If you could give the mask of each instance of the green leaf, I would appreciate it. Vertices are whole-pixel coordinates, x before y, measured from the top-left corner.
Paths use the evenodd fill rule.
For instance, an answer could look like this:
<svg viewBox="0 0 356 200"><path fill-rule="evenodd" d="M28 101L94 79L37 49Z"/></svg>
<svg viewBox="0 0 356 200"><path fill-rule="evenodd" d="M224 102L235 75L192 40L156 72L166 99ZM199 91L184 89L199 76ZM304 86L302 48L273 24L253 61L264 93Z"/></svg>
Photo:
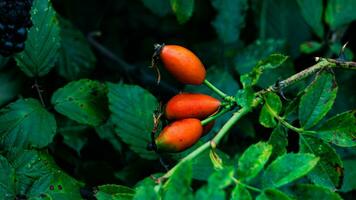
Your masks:
<svg viewBox="0 0 356 200"><path fill-rule="evenodd" d="M8 105L0 110L0 137L1 145L7 149L18 147L27 147L31 146L40 148L48 145L52 140L56 132L56 122L54 116L45 109L43 107L37 100L31 98L27 99L20 99L15 102Z"/></svg>
<svg viewBox="0 0 356 200"><path fill-rule="evenodd" d="M253 67L252 71L248 73L241 76L241 81L244 87L244 88L252 86L257 84L261 76L265 70L274 69L279 67L286 61L288 57L281 54L272 54L267 57L257 62L257 64Z"/></svg>
<svg viewBox="0 0 356 200"><path fill-rule="evenodd" d="M16 194L15 185L15 171L14 169L7 160L6 158L1 155L0 156L0 175L1 173L0 180L0 196L4 198L4 200L11 200L15 199Z"/></svg>
<svg viewBox="0 0 356 200"><path fill-rule="evenodd" d="M253 178L261 171L268 160L272 152L272 145L270 145L264 142L259 142L259 143L252 145L245 150L239 159L238 162L237 174L239 179L246 180L244 179L250 180Z"/></svg>
<svg viewBox="0 0 356 200"><path fill-rule="evenodd" d="M23 77L19 76L19 75L16 71L12 70L8 71L7 70L5 71L1 71L0 74L0 106L2 106L7 103L13 99L20 93L22 80Z"/></svg>
<svg viewBox="0 0 356 200"><path fill-rule="evenodd" d="M273 160L279 156L283 155L287 153L288 139L288 135L286 130L283 126L279 125L272 131L272 132L269 138L268 143L273 146L272 151L272 153L270 157L270 160Z"/></svg>
<svg viewBox="0 0 356 200"><path fill-rule="evenodd" d="M73 80L87 76L91 70L93 70L95 66L96 58L91 49L89 45L85 36L69 21L63 18L59 18L59 24L61 28L60 34L61 40L60 57L59 55L57 70L59 75L69 80Z"/></svg>
<svg viewBox="0 0 356 200"><path fill-rule="evenodd" d="M25 72L26 75L31 77L42 76L46 75L53 67L59 55L60 41L60 30L56 16L56 13L52 7L51 1L47 0L35 0L32 7L31 14L31 18L34 25L30 29L28 33L28 38L25 43L25 50L15 56L16 61L21 70Z"/></svg>
<svg viewBox="0 0 356 200"><path fill-rule="evenodd" d="M329 200L342 200L342 198L335 192L326 188L320 186L314 185L304 184L300 184L293 187L292 186L292 190L291 190L296 200L316 199Z"/></svg>
<svg viewBox="0 0 356 200"><path fill-rule="evenodd" d="M319 38L323 38L324 32L323 25L322 20L323 22L323 1L321 0L315 0L311 1L305 0L297 0L299 6L301 10L301 12L304 18L306 23L312 28L315 34L319 36Z"/></svg>
<svg viewBox="0 0 356 200"><path fill-rule="evenodd" d="M344 163L344 177L343 184L341 190L343 192L349 192L356 189L356 160L349 159L351 160L345 160Z"/></svg>
<svg viewBox="0 0 356 200"><path fill-rule="evenodd" d="M35 150L30 150L14 149L7 154L8 159L11 164L15 170L16 175L15 179L16 189L17 193L20 194L25 195L28 190L36 180L45 175L51 172L56 166L53 161L49 157L49 155L40 152Z"/></svg>
<svg viewBox="0 0 356 200"><path fill-rule="evenodd" d="M352 111L348 111L337 115L329 119L317 130L318 132L318 136L324 140L326 141L342 147L351 147L356 146L356 140L355 142L356 134L356 110Z"/></svg>
<svg viewBox="0 0 356 200"><path fill-rule="evenodd" d="M317 124L328 112L331 108L334 102L338 88L335 81L334 76L330 73L323 73L318 75L314 81L305 89L305 94L301 98L299 105L299 119L301 126L305 129L311 128Z"/></svg>
<svg viewBox="0 0 356 200"><path fill-rule="evenodd" d="M282 109L282 103L279 97L279 96L272 92L270 92L265 95L265 103L262 108L261 111L259 118L259 123L265 127L270 128L276 127L277 123L275 119L274 120L275 116L278 116Z"/></svg>
<svg viewBox="0 0 356 200"><path fill-rule="evenodd" d="M249 192L245 187L241 186L241 184L237 184L232 191L231 196L231 200L252 200L251 194Z"/></svg>
<svg viewBox="0 0 356 200"><path fill-rule="evenodd" d="M153 126L153 114L158 105L156 98L152 94L140 87L132 85L116 84L108 83L109 92L108 94L110 111L112 112L112 121L116 126L115 130L122 140L130 146L132 150L144 158L149 159L155 159L156 155L155 153L146 149L148 143L151 142L150 136Z"/></svg>
<svg viewBox="0 0 356 200"><path fill-rule="evenodd" d="M270 38L279 39L283 39L287 41L291 51L287 54L292 56L297 57L299 53L299 45L303 42L311 38L311 33L309 28L302 16L297 1L273 0L266 0L258 2L263 5L257 9L255 9L255 15L261 18L255 17L260 21L258 21L260 37L262 39Z"/></svg>
<svg viewBox="0 0 356 200"><path fill-rule="evenodd" d="M352 0L329 0L327 4L325 15L325 19L327 23L328 23L332 30L335 30L344 26L346 26L353 21L356 20L356 12L355 14L354 9L356 6L356 2Z"/></svg>
<svg viewBox="0 0 356 200"><path fill-rule="evenodd" d="M300 152L305 153L311 153L319 157L320 159L318 163L314 169L308 174L308 178L315 184L323 186L333 190L340 187L342 183L343 168L343 164L339 156L335 151L330 145L315 137L301 136L299 142Z"/></svg>
<svg viewBox="0 0 356 200"><path fill-rule="evenodd" d="M203 152L193 160L192 161L193 179L200 180L207 180L212 173L215 172L214 166L211 160L210 158L209 160L209 150L207 150ZM216 150L215 153L217 154L224 164L228 164L230 162L229 157L228 155L219 150Z"/></svg>
<svg viewBox="0 0 356 200"><path fill-rule="evenodd" d="M291 198L287 195L281 191L276 189L266 189L256 197L256 200L291 200Z"/></svg>
<svg viewBox="0 0 356 200"><path fill-rule="evenodd" d="M226 195L224 191L224 189L232 183L232 178L234 174L234 169L231 167L226 167L222 169L215 172L209 177L208 181L208 185L202 187L196 192L195 199L197 200L204 199L224 200Z"/></svg>
<svg viewBox="0 0 356 200"><path fill-rule="evenodd" d="M163 199L168 200L180 200L189 199L187 200L193 199L193 197L192 192L190 187L192 179L192 166L191 162L185 162L179 166L174 172L171 177L167 180L167 182L164 186L164 192Z"/></svg>
<svg viewBox="0 0 356 200"><path fill-rule="evenodd" d="M171 7L176 16L179 23L182 24L186 23L191 17L193 15L194 7L194 0L170 0Z"/></svg>
<svg viewBox="0 0 356 200"><path fill-rule="evenodd" d="M86 134L89 128L90 127L86 125L82 125L77 123L72 120L69 120L67 117L63 120L58 122L58 133L60 133L63 137L63 142L68 146L77 152L78 156L79 155L81 150L87 142L88 141L87 134Z"/></svg>
<svg viewBox="0 0 356 200"><path fill-rule="evenodd" d="M95 129L97 133L100 138L108 141L109 142L110 142L114 149L120 153L122 153L123 146L118 135L115 132L115 126L111 120L109 119L106 123L102 125L95 128Z"/></svg>
<svg viewBox="0 0 356 200"><path fill-rule="evenodd" d="M79 123L86 124L94 126L98 126L106 120L108 116L107 107L107 96L106 98L107 90L106 85L96 81L85 79L74 81L69 83L62 88L58 89L53 95L51 101L54 106L56 111L75 121Z"/></svg>
<svg viewBox="0 0 356 200"><path fill-rule="evenodd" d="M99 200L130 200L134 198L135 192L134 190L128 187L120 185L108 184L107 185L103 185L99 186L95 194L95 197Z"/></svg>
<svg viewBox="0 0 356 200"><path fill-rule="evenodd" d="M300 46L300 51L303 53L308 54L315 53L315 52L320 50L323 46L321 43L314 41L306 41L308 42L303 42Z"/></svg>
<svg viewBox="0 0 356 200"><path fill-rule="evenodd" d="M30 189L27 194L31 198L40 198L44 194L48 195L51 199L66 200L75 200L82 199L80 192L80 188L84 185L77 181L68 175L60 171L56 171L54 172L43 176L34 183Z"/></svg>
<svg viewBox="0 0 356 200"><path fill-rule="evenodd" d="M220 40L224 43L229 43L238 42L240 34L240 29L244 27L245 21L245 13L247 10L248 5L246 0L211 0L213 6L217 12L217 15L212 24L216 31Z"/></svg>
<svg viewBox="0 0 356 200"><path fill-rule="evenodd" d="M268 166L264 173L262 180L264 188L268 188L279 187L291 182L307 174L315 167L319 160L319 158L311 154L303 153L293 154L295 153L289 153L279 157Z"/></svg>
<svg viewBox="0 0 356 200"><path fill-rule="evenodd" d="M153 13L158 16L162 17L170 13L171 13L171 11L170 2L166 0L141 0L146 8L147 8Z"/></svg>
<svg viewBox="0 0 356 200"><path fill-rule="evenodd" d="M160 198L158 194L155 189L155 184L154 180L150 177L147 178L140 182L139 183L135 189L136 192L135 193L134 200L159 200Z"/></svg>
<svg viewBox="0 0 356 200"><path fill-rule="evenodd" d="M238 90L236 96L235 96L237 104L241 106L242 107L251 108L253 104L253 101L255 97L254 89L253 91L252 87L246 87L246 88Z"/></svg>

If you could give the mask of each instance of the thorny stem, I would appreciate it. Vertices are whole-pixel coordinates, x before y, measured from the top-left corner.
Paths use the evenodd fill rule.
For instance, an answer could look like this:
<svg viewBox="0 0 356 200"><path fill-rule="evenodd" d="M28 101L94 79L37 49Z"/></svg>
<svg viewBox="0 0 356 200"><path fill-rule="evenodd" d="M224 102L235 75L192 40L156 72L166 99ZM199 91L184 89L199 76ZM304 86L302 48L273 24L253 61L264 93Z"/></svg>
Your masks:
<svg viewBox="0 0 356 200"><path fill-rule="evenodd" d="M203 83L210 89L220 96L221 98L225 99L229 96L226 94L216 87L211 83L209 81L205 79Z"/></svg>
<svg viewBox="0 0 356 200"><path fill-rule="evenodd" d="M338 68L351 69L356 70L355 62L348 62L340 61L332 59L320 58L316 58L317 63L314 65L280 82L279 81L279 86L273 85L265 89L258 92L254 101L253 108L258 106L263 99L260 97L264 94L268 92L275 92L279 90L287 87L303 79L324 69L331 68ZM175 171L178 168L184 163L189 161L195 158L207 149L212 145L217 145L220 141L228 132L238 120L248 113L251 109L246 107L242 107L241 109L234 113L232 117L226 122L217 134L212 140L205 143L196 149L181 160L172 168L165 174L160 178L163 180L169 178ZM280 118L276 118L288 128L297 132L310 133L310 131L306 131L302 129L297 128L291 125L282 118L278 116ZM206 79L204 82L207 86L218 94L226 100L227 95L215 87L209 82ZM259 192L261 190L254 190Z"/></svg>
<svg viewBox="0 0 356 200"><path fill-rule="evenodd" d="M44 102L44 100L42 94L43 90L40 89L40 85L38 83L37 79L35 79L35 83L33 84L32 88L35 88L38 94L40 100L43 107L47 107L46 106Z"/></svg>

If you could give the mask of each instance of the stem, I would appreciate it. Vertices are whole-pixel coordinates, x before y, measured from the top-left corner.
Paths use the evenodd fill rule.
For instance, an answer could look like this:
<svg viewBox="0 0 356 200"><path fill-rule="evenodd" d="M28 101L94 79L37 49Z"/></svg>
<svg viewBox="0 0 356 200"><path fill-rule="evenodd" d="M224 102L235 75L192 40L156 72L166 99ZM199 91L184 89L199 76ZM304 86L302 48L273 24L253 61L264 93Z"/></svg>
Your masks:
<svg viewBox="0 0 356 200"><path fill-rule="evenodd" d="M35 88L38 94L40 100L43 107L47 107L46 106L44 102L44 100L42 94L43 91L41 90L39 85L37 79L35 79L35 82L33 86L31 87L34 88Z"/></svg>
<svg viewBox="0 0 356 200"><path fill-rule="evenodd" d="M203 126L207 124L212 121L213 121L221 116L231 110L230 107L229 107L222 109L222 110L214 115L211 116L201 121L201 123Z"/></svg>
<svg viewBox="0 0 356 200"><path fill-rule="evenodd" d="M210 147L212 142L213 143L218 144L220 141L227 133L238 120L243 116L248 113L248 109L244 108L241 109L235 113L233 115L224 125L217 134L212 140L205 143L189 154L185 157L177 164L170 170L164 175L160 178L165 179L166 179L170 177L180 166L186 162L190 161L197 157L198 155L206 150Z"/></svg>
<svg viewBox="0 0 356 200"><path fill-rule="evenodd" d="M237 184L239 184L243 186L244 187L256 192L261 193L262 191L261 189L248 185L244 183L243 183L234 177L232 177L232 180Z"/></svg>
<svg viewBox="0 0 356 200"><path fill-rule="evenodd" d="M225 98L229 96L223 92L219 89L217 88L211 83L207 80L205 79L203 83L210 89L220 96L221 98L225 99Z"/></svg>
<svg viewBox="0 0 356 200"><path fill-rule="evenodd" d="M295 127L286 121L285 121L283 117L281 117L276 113L274 111L267 103L267 101L265 104L268 111L271 115L275 118L284 126L289 129L294 131L298 133L304 133L313 134L317 133L315 131L311 131L305 130L304 129Z"/></svg>

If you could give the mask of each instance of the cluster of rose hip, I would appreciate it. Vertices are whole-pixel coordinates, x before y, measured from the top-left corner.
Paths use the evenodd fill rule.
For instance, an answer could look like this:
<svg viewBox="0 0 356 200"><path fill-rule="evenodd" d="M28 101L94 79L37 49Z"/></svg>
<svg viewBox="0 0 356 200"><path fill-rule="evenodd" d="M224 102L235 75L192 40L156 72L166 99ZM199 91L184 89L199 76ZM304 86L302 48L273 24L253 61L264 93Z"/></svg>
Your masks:
<svg viewBox="0 0 356 200"><path fill-rule="evenodd" d="M155 139L156 149L163 152L180 152L192 146L207 132L212 128L214 121L212 121L204 126L201 121L218 112L221 105L220 101L208 95L199 93L181 93L171 98L165 106L164 113L166 118L171 123L164 127L157 138ZM162 62L164 67L175 79L184 84L189 84L198 85L202 84L205 80L206 71L204 66L198 57L189 50L181 46L175 45L158 45L153 58L157 61L158 59Z"/></svg>

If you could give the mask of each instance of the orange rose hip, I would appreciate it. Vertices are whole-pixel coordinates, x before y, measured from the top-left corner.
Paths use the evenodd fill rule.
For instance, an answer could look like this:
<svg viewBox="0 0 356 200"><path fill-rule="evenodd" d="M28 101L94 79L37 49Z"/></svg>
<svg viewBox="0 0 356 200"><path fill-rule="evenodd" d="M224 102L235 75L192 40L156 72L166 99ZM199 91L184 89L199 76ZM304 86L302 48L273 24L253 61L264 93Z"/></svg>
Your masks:
<svg viewBox="0 0 356 200"><path fill-rule="evenodd" d="M156 143L158 151L169 152L179 152L184 150L192 146L198 141L201 136L203 132L203 128L200 121L201 120L190 118L184 119L176 121L166 126L159 135L156 139Z"/></svg>
<svg viewBox="0 0 356 200"><path fill-rule="evenodd" d="M203 119L215 113L219 108L221 104L219 100L212 97L208 95L202 94L183 93L175 96L170 99L167 104L165 108L165 114L167 119L172 120L188 118L194 118Z"/></svg>
<svg viewBox="0 0 356 200"><path fill-rule="evenodd" d="M197 85L202 84L205 79L206 73L205 67L197 56L192 52L186 48L178 45L165 45L161 47L159 56L166 70L176 78L180 82L184 84L190 84Z"/></svg>

